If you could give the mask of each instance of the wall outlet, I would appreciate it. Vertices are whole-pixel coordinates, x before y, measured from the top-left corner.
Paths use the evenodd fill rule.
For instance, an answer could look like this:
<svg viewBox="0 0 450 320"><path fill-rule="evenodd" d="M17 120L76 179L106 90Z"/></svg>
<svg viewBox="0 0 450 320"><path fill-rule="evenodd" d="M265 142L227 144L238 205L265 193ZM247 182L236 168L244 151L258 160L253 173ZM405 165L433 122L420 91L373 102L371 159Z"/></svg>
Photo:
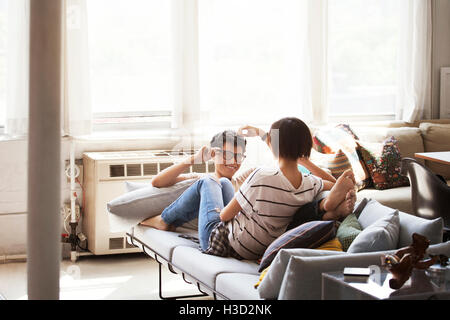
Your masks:
<svg viewBox="0 0 450 320"><path fill-rule="evenodd" d="M64 218L71 215L71 204L69 203L65 203L64 206L64 210L65 214ZM77 204L75 204L75 206L76 220L79 221L81 216L80 213L80 206Z"/></svg>

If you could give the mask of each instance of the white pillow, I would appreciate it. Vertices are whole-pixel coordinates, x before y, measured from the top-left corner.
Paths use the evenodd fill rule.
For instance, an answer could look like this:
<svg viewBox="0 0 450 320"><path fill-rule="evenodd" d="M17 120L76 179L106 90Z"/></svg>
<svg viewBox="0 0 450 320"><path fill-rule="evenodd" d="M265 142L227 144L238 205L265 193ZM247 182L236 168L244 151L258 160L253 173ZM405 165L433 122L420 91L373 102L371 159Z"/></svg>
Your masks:
<svg viewBox="0 0 450 320"><path fill-rule="evenodd" d="M347 251L349 253L373 252L380 251L391 250L396 249L399 237L400 223L398 210L396 210L388 214L367 227L368 228L363 229L353 241Z"/></svg>
<svg viewBox="0 0 450 320"><path fill-rule="evenodd" d="M129 181L125 181L125 185L126 185L127 192L130 192L139 189L152 186L151 185L151 182L139 182Z"/></svg>
<svg viewBox="0 0 450 320"><path fill-rule="evenodd" d="M438 218L429 220L399 211L400 229L399 241L397 247L398 248L409 246L412 242L412 234L415 233L421 234L430 240L430 244L442 243L443 233L443 218ZM375 200L370 199L365 206L358 218L358 220L362 227L364 229L379 219L396 210L396 209L385 206Z"/></svg>
<svg viewBox="0 0 450 320"><path fill-rule="evenodd" d="M198 179L190 179L179 182L172 186L163 188L158 188L151 185L128 192L114 199L107 203L107 207L110 225L110 232L123 232L127 231L132 227L137 225L144 220L159 214L169 205L173 202L190 186Z"/></svg>

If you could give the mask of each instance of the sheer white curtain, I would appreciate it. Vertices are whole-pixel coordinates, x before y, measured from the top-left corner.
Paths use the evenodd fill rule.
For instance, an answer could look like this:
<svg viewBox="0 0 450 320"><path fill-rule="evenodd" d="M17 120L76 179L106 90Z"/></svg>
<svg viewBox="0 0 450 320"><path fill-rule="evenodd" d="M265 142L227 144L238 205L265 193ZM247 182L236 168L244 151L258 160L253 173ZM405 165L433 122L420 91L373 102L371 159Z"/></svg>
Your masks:
<svg viewBox="0 0 450 320"><path fill-rule="evenodd" d="M64 30L63 34L64 42L63 50L64 90L62 105L64 109L63 133L70 135L81 135L91 133L92 121L90 94L89 72L87 43L86 0L65 0ZM30 0L9 0L7 14L7 54L6 58L7 74L6 113L5 133L10 136L25 136L28 131L29 71L29 16Z"/></svg>
<svg viewBox="0 0 450 320"><path fill-rule="evenodd" d="M399 62L399 78L397 108L397 118L406 121L412 121L431 117L431 63L432 31L432 12L431 0L402 0L401 21L401 37L398 60Z"/></svg>
<svg viewBox="0 0 450 320"><path fill-rule="evenodd" d="M89 65L88 35L87 14L86 0L65 0L64 5L64 21L63 26L64 30L63 34L64 40L63 52L64 88L64 129L64 134L72 136L86 135L92 133L92 116L91 103Z"/></svg>
<svg viewBox="0 0 450 320"><path fill-rule="evenodd" d="M6 64L7 70L6 114L5 133L10 136L23 136L27 134L28 130L28 122L29 62L29 29L30 5L29 0L11 0L7 2L7 34L6 38L7 44Z"/></svg>
<svg viewBox="0 0 450 320"><path fill-rule="evenodd" d="M315 118L321 122L327 108L326 97L326 53L326 1L308 0L283 0L279 1L267 0L232 0L228 1L212 0L199 0L199 89L201 116L201 123L228 126L238 126L246 123L267 125L282 117L295 116L309 121Z"/></svg>
<svg viewBox="0 0 450 320"><path fill-rule="evenodd" d="M335 75L331 70L331 56L344 50L348 42L334 42L334 46L330 49L330 14L342 14L342 8L349 8L347 18L360 14L357 10L351 12L352 4L359 6L379 6L380 11L392 8L393 4L381 3L373 0L333 1L333 7L341 9L329 12L329 0L276 1L270 0L233 0L225 2L218 0L199 0L199 91L202 123L210 123L234 126L243 121L253 123L268 123L283 116L296 116L317 124L328 122L332 90L330 81ZM340 75L350 73L364 77L368 69L363 64L380 64L384 61L391 64L380 70L387 78L375 77L374 84L368 81L361 84L365 89L360 92L354 108L350 110L353 114L378 113L390 102L397 118L409 121L429 116L430 103L431 63L431 0L399 0L395 5L396 10L387 17L382 15L370 25L375 34L339 29L339 36L353 39L353 44L364 53L377 49L370 57L377 57L376 61L368 60L362 63L346 63L339 66ZM389 100L375 96L370 85L377 86L377 90L391 90ZM353 22L345 25L371 31L357 24L365 22L355 18ZM388 29L395 33L391 38L383 40L380 36ZM377 106L363 112L358 108L360 104ZM383 19L388 23L393 21L392 26L384 26ZM392 41L384 46L382 41ZM398 48L391 44L398 43Z"/></svg>

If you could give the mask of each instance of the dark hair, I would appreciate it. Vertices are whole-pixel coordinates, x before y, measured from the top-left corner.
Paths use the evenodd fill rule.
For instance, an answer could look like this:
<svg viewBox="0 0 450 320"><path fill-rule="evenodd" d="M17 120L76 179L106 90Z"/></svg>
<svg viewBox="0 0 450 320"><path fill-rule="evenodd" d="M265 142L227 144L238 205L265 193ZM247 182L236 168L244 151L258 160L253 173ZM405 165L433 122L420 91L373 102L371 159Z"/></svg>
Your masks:
<svg viewBox="0 0 450 320"><path fill-rule="evenodd" d="M269 132L270 136L270 141L274 155L277 157L288 158L286 159L296 160L301 157L309 158L311 153L312 145L313 147L312 136L309 127L300 119L293 117L286 117L288 118L283 118L273 123Z"/></svg>
<svg viewBox="0 0 450 320"><path fill-rule="evenodd" d="M225 131L218 133L212 137L211 142L210 140L210 145L212 148L217 147L221 149L223 149L223 145L227 142L233 142L234 147L241 146L242 146L243 150L245 151L247 141L246 140L244 136L238 135L236 131L230 130L225 130Z"/></svg>

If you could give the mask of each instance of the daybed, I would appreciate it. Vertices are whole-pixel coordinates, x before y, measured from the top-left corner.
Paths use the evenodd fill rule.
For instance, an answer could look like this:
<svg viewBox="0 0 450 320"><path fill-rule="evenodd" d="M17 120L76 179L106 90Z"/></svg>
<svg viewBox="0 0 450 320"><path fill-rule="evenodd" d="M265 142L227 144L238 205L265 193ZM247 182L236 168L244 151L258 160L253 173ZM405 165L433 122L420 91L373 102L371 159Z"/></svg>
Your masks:
<svg viewBox="0 0 450 320"><path fill-rule="evenodd" d="M172 272L180 274L184 280L193 284L204 294L209 295L215 299L251 300L258 299L321 299L321 272L339 271L346 267L367 267L371 265L381 265L381 255L388 253L392 253L396 250L359 253L354 253L309 249L283 249L278 252L267 273L258 288L254 288L260 277L258 270L259 266L256 261L240 261L233 258L226 258L213 256L201 253L198 249L198 243L194 242L197 232L193 229L181 227L176 232L162 231L139 225L132 228L126 235L129 243L139 247L147 254L160 263L160 298L177 298L175 297L165 297L161 266L166 266ZM428 249L428 253L450 255L450 241L440 244L442 237L442 219L427 220L400 212L400 230L397 247L403 247L410 244L412 233L416 232L425 235L430 239L432 244ZM374 200L370 200L363 210L359 218L365 227L395 210L382 205Z"/></svg>
<svg viewBox="0 0 450 320"><path fill-rule="evenodd" d="M160 298L177 298L164 296L164 292L161 265L167 266L170 271L180 274L185 281L193 283L203 293L218 299L321 299L321 276L322 272L343 270L344 267L366 267L370 265L380 265L380 258L383 254L392 252L396 249L411 244L411 235L415 232L426 235L432 241L428 253L450 255L450 242L442 243L442 220L426 220L412 215L411 194L409 185L383 190L377 190L373 188L364 188L357 193L358 200L371 199L371 206L365 208L360 217L365 216L364 229L370 225L367 221L374 222L375 217L380 218L396 209L400 211L400 233L397 245L387 251L352 253L310 249L283 249L279 251L257 289L255 285L260 278L259 266L256 261L239 261L233 258L225 258L207 255L200 252L195 241L196 235L195 225L178 228L177 232L161 231L138 225L136 216L132 227L127 229L127 239L129 243L139 247L147 254L160 263ZM450 150L450 120L428 120L415 123L393 122L376 125L371 123L352 127L362 141L380 142L391 136L395 136L402 157L415 157L413 153ZM427 162L425 164L448 181L450 180L450 168ZM111 218L116 219L108 203Z"/></svg>

